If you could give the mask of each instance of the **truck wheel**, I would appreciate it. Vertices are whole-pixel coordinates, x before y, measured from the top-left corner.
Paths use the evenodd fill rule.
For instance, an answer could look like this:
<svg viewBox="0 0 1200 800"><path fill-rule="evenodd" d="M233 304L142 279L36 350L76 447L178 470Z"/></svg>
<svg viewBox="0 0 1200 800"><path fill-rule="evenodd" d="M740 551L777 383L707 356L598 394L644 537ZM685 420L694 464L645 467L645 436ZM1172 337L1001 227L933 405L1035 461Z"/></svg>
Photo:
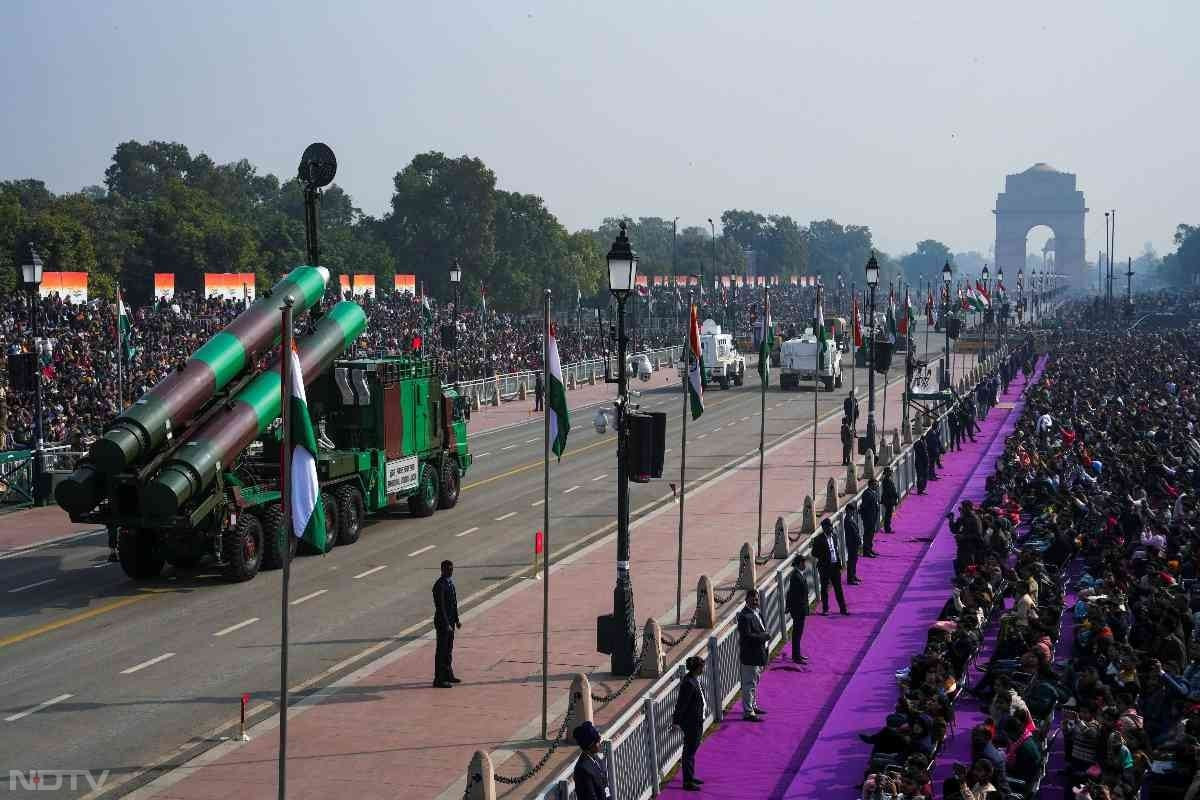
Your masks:
<svg viewBox="0 0 1200 800"><path fill-rule="evenodd" d="M194 554L189 554L185 555L177 555L167 559L167 563L177 570L188 570L193 569L199 565L202 557Z"/></svg>
<svg viewBox="0 0 1200 800"><path fill-rule="evenodd" d="M262 563L263 547L263 528L256 516L247 513L240 516L237 524L232 530L225 533L222 544L222 549L226 559L225 576L231 580L241 582L250 580L256 576Z"/></svg>
<svg viewBox="0 0 1200 800"><path fill-rule="evenodd" d="M842 388L843 384L842 378L840 374L838 374L835 379L835 387L839 389Z"/></svg>
<svg viewBox="0 0 1200 800"><path fill-rule="evenodd" d="M289 550L288 556L294 558L298 549L298 539L294 536L287 537L283 529L283 513L279 503L271 503L261 515L260 523L263 530L264 545L260 568L270 570L282 568L283 563L285 547Z"/></svg>
<svg viewBox="0 0 1200 800"><path fill-rule="evenodd" d="M744 383L744 367L741 367L735 375L734 380L734 385L741 387Z"/></svg>
<svg viewBox="0 0 1200 800"><path fill-rule="evenodd" d="M324 511L326 535L326 541L324 553L328 553L336 546L341 543L340 536L340 521L339 506L332 493L323 491L320 495L320 501ZM321 552L309 547L314 552Z"/></svg>
<svg viewBox="0 0 1200 800"><path fill-rule="evenodd" d="M351 545L359 540L365 515L365 503L361 492L357 487L350 485L345 485L338 489L337 497L340 528L338 535L339 542L344 545Z"/></svg>
<svg viewBox="0 0 1200 800"><path fill-rule="evenodd" d="M719 383L722 390L726 390L729 389L730 383L729 377L723 374L719 379Z"/></svg>
<svg viewBox="0 0 1200 800"><path fill-rule="evenodd" d="M164 562L163 557L156 552L155 539L152 530L123 528L118 532L118 557L123 570L129 578L136 580L147 580L157 577L161 572Z"/></svg>
<svg viewBox="0 0 1200 800"><path fill-rule="evenodd" d="M450 509L456 505L459 497L460 487L460 481L457 461L452 458L446 458L443 463L440 486L439 509Z"/></svg>
<svg viewBox="0 0 1200 800"><path fill-rule="evenodd" d="M439 493L437 475L433 464L426 462L420 466L418 487L416 493L408 498L410 513L417 517L427 517L432 515L437 509Z"/></svg>
<svg viewBox="0 0 1200 800"><path fill-rule="evenodd" d="M834 387L834 381L833 377L824 377L823 381L826 392L832 392Z"/></svg>

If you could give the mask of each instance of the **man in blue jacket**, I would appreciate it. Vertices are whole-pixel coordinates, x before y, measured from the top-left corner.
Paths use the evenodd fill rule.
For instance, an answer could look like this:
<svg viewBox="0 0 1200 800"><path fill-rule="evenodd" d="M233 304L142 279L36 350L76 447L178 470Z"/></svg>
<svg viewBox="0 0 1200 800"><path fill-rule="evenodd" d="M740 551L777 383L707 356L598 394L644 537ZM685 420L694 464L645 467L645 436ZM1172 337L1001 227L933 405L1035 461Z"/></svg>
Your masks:
<svg viewBox="0 0 1200 800"><path fill-rule="evenodd" d="M741 685L744 719L757 723L765 712L757 703L757 686L762 670L768 663L768 645L770 637L759 610L760 598L756 589L751 589L746 592L745 605L738 615L737 620Z"/></svg>
<svg viewBox="0 0 1200 800"><path fill-rule="evenodd" d="M673 723L681 728L683 735L682 771L683 775L683 790L688 791L698 791L700 785L705 782L695 776L695 758L703 733L704 724L708 711L708 704L700 678L704 672L705 660L698 656L690 656L685 663L687 673L681 682L679 694L673 716Z"/></svg>

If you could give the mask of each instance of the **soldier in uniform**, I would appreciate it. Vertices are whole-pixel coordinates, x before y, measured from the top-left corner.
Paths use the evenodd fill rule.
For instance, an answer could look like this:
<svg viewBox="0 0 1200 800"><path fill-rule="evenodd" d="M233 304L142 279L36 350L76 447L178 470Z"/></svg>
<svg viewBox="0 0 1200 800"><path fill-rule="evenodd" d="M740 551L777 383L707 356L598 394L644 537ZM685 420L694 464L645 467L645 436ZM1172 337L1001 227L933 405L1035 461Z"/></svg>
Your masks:
<svg viewBox="0 0 1200 800"><path fill-rule="evenodd" d="M453 684L462 682L454 674L452 662L455 630L462 627L459 618L456 591L453 581L453 562L445 560L441 562L441 575L434 585L432 589L435 609L434 618L436 637L434 688L451 688Z"/></svg>
<svg viewBox="0 0 1200 800"><path fill-rule="evenodd" d="M592 722L584 722L573 730L573 736L582 751L572 772L578 800L611 800L611 796L606 769L600 757L601 743L601 736Z"/></svg>

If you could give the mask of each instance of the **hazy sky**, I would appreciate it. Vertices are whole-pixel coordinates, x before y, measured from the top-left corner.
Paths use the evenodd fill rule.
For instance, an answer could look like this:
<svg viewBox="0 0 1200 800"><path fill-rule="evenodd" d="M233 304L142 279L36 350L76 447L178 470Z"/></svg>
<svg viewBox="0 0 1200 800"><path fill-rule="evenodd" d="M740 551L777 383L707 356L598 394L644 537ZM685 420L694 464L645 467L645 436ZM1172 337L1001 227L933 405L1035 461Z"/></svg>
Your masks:
<svg viewBox="0 0 1200 800"><path fill-rule="evenodd" d="M1200 3L1194 2L802 2L508 2L243 2L3 0L0 6L0 70L4 76L0 178L40 177L58 192L100 182L115 145L122 140L177 140L222 162L246 156L262 170L290 177L306 143L324 139L339 155L338 181L369 214L388 208L392 175L421 150L479 156L496 172L502 188L539 194L567 228L595 225L606 214L657 215L697 225L731 207L870 225L881 248L898 255L926 236L986 253L994 238L993 207L1006 175L1042 160L1077 175L1090 207L1087 230L1089 259L1103 246L1104 208L1118 208L1117 255L1136 255L1147 240L1164 253L1177 222L1199 223L1200 91Z"/></svg>

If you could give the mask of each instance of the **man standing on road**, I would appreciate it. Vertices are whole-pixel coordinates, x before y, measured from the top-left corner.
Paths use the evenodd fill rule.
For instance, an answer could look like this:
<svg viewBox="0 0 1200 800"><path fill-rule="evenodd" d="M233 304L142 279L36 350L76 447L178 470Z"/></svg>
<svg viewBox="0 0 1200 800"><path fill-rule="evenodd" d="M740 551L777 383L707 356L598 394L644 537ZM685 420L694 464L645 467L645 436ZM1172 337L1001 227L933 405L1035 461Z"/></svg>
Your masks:
<svg viewBox="0 0 1200 800"><path fill-rule="evenodd" d="M857 420L859 416L859 402L852 390L848 395L843 404L844 415L849 419L852 430L856 428Z"/></svg>
<svg viewBox="0 0 1200 800"><path fill-rule="evenodd" d="M761 672L768 662L767 648L770 637L759 612L759 596L756 589L751 589L746 592L745 606L739 613L737 618L741 688L744 720L757 722L765 712L757 705L757 686Z"/></svg>
<svg viewBox="0 0 1200 800"><path fill-rule="evenodd" d="M535 404L535 411L542 411L543 409L544 386L543 382L542 373L539 371L535 373L535 384L534 388Z"/></svg>
<svg viewBox="0 0 1200 800"><path fill-rule="evenodd" d="M892 533L892 520L895 509L899 501L898 491L891 466L884 468L881 490L881 503L883 511L883 528L885 533ZM864 554L870 557L875 556L873 549Z"/></svg>
<svg viewBox="0 0 1200 800"><path fill-rule="evenodd" d="M691 656L686 661L687 673L681 682L679 694L673 716L673 723L681 728L683 735L683 751L682 758L683 790L688 791L699 791L699 787L704 781L695 776L695 757L703 735L704 721L708 714L707 700L699 678L704 673L705 660L698 656Z"/></svg>
<svg viewBox="0 0 1200 800"><path fill-rule="evenodd" d="M854 440L854 432L850 422L850 417L844 416L841 423L840 436L842 447L842 466L850 465Z"/></svg>
<svg viewBox="0 0 1200 800"><path fill-rule="evenodd" d="M433 586L434 611L434 623L436 634L435 669L434 688L451 688L453 684L462 682L454 674L452 663L455 630L462 627L459 617L455 585L452 578L454 565L450 560L443 560L441 564L441 575Z"/></svg>
<svg viewBox="0 0 1200 800"><path fill-rule="evenodd" d="M813 538L812 551L818 567L823 615L829 614L828 594L829 584L833 585L840 612L844 615L848 615L840 575L842 566L832 524L829 519L822 519L820 533ZM847 520L856 515L856 505L852 502L847 505L845 519Z"/></svg>
<svg viewBox="0 0 1200 800"><path fill-rule="evenodd" d="M809 588L806 572L806 559L804 554L798 554L794 561L794 567L786 597L786 606L793 623L791 642L792 648L792 659L794 663L805 664L809 661L801 652L801 641L809 606Z"/></svg>
<svg viewBox="0 0 1200 800"><path fill-rule="evenodd" d="M862 540L863 552L871 557L875 557L874 540L879 525L881 500L879 483L877 479L871 478L860 502L860 512L862 520Z"/></svg>

